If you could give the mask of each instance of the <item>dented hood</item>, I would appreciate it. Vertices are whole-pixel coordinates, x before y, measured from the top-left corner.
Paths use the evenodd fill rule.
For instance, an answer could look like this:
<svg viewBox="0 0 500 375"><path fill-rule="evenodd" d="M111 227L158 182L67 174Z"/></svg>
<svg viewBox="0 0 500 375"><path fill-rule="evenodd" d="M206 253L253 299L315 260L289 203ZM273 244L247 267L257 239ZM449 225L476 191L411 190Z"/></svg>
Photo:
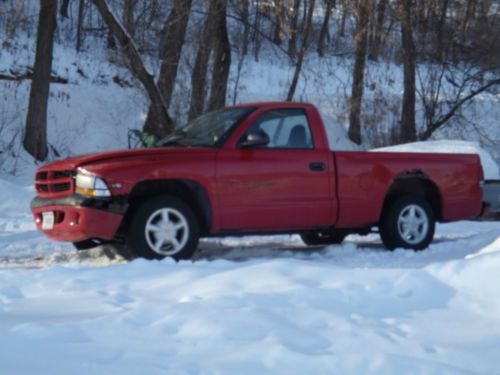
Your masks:
<svg viewBox="0 0 500 375"><path fill-rule="evenodd" d="M199 148L150 148L148 149L120 150L100 153L95 153L72 157L62 160L49 163L41 167L40 170L50 169L53 170L74 170L78 167L85 166L98 163L130 160L133 159L143 159L163 157L167 157L174 160L176 155L183 156L187 154L213 152L213 149Z"/></svg>

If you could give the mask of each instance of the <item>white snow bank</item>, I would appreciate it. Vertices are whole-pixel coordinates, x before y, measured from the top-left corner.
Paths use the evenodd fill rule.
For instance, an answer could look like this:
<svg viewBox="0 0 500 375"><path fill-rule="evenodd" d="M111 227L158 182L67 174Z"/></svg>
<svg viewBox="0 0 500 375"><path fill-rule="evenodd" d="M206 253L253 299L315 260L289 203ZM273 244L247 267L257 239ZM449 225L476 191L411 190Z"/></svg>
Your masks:
<svg viewBox="0 0 500 375"><path fill-rule="evenodd" d="M493 180L500 179L500 173L498 165L488 152L481 147L478 142L471 142L455 140L438 140L432 141L418 142L398 145L370 150L370 151L381 152L396 152L447 153L459 153L478 154L480 157L486 179Z"/></svg>
<svg viewBox="0 0 500 375"><path fill-rule="evenodd" d="M328 140L330 149L336 151L358 151L362 148L349 140L347 132L338 121L336 121L333 117L326 115L321 111L321 115L327 135Z"/></svg>
<svg viewBox="0 0 500 375"><path fill-rule="evenodd" d="M223 260L174 263L170 260L155 262L140 260L103 269L59 267L32 271L0 271L0 367L2 373L73 374L135 373L244 374L392 374L411 373L434 374L491 373L497 370L500 341L500 283L495 282L500 266L500 254L489 254L472 260L459 260L432 265L422 268L354 268L337 266L334 258L328 262L324 258L298 259L293 257L250 259L235 262ZM332 250L342 256L345 247L332 246ZM445 246L454 247L453 240Z"/></svg>
<svg viewBox="0 0 500 375"><path fill-rule="evenodd" d="M1 374L110 374L163 374L167 373L196 374L380 374L422 373L428 374L492 373L496 371L500 344L500 285L497 281L500 267L500 226L496 223L464 222L438 226L436 240L427 251L384 251L377 235L348 237L345 245L322 248L304 248L297 236L231 238L203 240L194 262L152 261L138 260L123 264L123 259L107 259L103 252L77 252L69 245L49 241L36 231L29 209L33 189L0 180L0 367ZM87 254L88 260L77 254Z"/></svg>

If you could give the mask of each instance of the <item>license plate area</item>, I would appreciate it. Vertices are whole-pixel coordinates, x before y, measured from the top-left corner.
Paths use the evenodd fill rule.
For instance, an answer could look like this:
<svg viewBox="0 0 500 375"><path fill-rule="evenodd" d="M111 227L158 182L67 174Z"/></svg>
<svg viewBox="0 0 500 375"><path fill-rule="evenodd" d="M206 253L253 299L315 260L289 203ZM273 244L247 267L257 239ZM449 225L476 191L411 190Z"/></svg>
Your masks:
<svg viewBox="0 0 500 375"><path fill-rule="evenodd" d="M42 229L44 230L48 230L53 229L55 221L55 216L54 212L50 211L48 212L43 212L42 215Z"/></svg>

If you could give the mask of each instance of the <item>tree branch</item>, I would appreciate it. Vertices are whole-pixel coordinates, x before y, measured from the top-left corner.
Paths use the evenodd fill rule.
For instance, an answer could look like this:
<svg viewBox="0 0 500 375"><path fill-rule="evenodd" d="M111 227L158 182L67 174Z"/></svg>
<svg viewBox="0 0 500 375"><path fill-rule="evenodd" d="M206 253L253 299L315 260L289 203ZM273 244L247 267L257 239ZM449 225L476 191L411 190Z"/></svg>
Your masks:
<svg viewBox="0 0 500 375"><path fill-rule="evenodd" d="M110 9L106 0L91 0L99 11L105 22L121 45L123 51L130 62L131 71L142 84L146 90L151 101L151 106L160 122L154 132L157 137L163 137L173 130L174 124L167 111L164 100L152 74L147 69L144 64L136 46L132 38Z"/></svg>
<svg viewBox="0 0 500 375"><path fill-rule="evenodd" d="M428 126L428 127L419 137L420 140L426 140L430 138L434 132L438 130L442 126L453 117L458 110L467 102L472 99L479 94L483 92L493 86L500 84L500 78L489 81L487 84L482 86L477 89L472 91L466 96L457 101L446 114L436 121Z"/></svg>

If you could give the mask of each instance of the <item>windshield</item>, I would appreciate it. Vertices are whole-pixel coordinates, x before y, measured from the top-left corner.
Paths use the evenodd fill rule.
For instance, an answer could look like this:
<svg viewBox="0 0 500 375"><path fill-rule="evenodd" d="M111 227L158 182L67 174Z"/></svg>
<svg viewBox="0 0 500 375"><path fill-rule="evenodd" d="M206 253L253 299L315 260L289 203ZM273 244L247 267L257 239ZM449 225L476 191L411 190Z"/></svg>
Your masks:
<svg viewBox="0 0 500 375"><path fill-rule="evenodd" d="M204 147L218 147L226 140L232 128L254 110L254 108L244 107L238 108L227 108L207 113L193 120L186 125L175 130L169 135L156 143L157 147L167 146Z"/></svg>

